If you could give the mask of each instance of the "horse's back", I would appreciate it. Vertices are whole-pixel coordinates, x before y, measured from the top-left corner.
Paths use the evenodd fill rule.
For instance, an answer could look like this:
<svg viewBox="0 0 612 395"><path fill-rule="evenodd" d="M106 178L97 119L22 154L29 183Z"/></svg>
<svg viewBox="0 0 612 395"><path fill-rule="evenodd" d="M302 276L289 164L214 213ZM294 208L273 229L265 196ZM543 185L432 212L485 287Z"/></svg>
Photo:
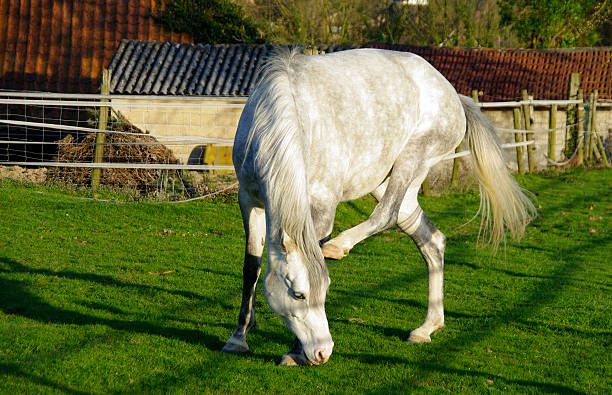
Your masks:
<svg viewBox="0 0 612 395"><path fill-rule="evenodd" d="M386 177L399 155L405 150L407 145L418 145L420 151L445 152L454 149L462 132L453 130L448 137L444 135L449 118L441 115L446 113L462 115L461 106L455 91L445 78L421 57L410 53L370 49L360 49L319 56L303 57L297 69L295 84L295 98L302 125L311 134L310 161L311 181L321 183L340 183L344 200L351 199L370 192ZM434 135L436 130L442 131L439 136ZM438 146L431 149L427 145Z"/></svg>

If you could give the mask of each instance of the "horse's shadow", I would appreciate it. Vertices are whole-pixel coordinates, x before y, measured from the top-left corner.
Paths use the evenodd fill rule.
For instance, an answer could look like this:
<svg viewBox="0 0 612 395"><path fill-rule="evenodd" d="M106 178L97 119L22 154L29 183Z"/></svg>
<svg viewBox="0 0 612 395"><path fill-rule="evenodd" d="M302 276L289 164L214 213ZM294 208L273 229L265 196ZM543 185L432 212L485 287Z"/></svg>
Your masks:
<svg viewBox="0 0 612 395"><path fill-rule="evenodd" d="M21 316L41 323L79 325L104 325L115 330L159 336L201 346L214 351L220 351L226 340L207 332L207 328L221 327L227 330L228 337L235 328L233 324L212 319L207 321L197 321L185 319L175 316L163 316L156 322L134 319L133 315L127 313L115 307L102 303L85 300L75 300L74 302L90 309L112 314L114 318L98 316L54 306L44 299L29 291L27 281L9 279L1 274L20 272L35 275L43 275L75 280L84 280L104 285L110 285L129 288L147 293L151 291L164 292L193 299L202 302L203 306L208 305L221 306L225 309L235 310L235 307L222 300L204 296L194 292L168 289L158 286L128 283L109 276L69 271L57 272L44 269L31 268L10 258L0 257L0 263L9 269L0 269L0 309L4 314ZM256 333L259 338L267 342L279 342L279 334L257 328ZM268 361L279 356L252 352L249 357ZM164 322L183 322L199 327L196 329L179 328L172 325L165 325Z"/></svg>
<svg viewBox="0 0 612 395"><path fill-rule="evenodd" d="M180 340L189 343L202 345L210 349L220 349L223 345L219 338L198 330L177 328L170 326L164 326L141 320L115 319L101 317L61 308L52 305L35 294L28 292L28 284L23 281L8 279L0 276L0 286L3 296L0 300L0 310L9 315L16 315L44 323L82 325L105 325L113 329L161 336ZM147 287L143 285L120 282L110 277L91 274L71 272L52 272L47 270L29 268L16 261L6 258L0 258L0 262L9 266L12 272L26 272L34 275L41 274L74 279L84 279L106 285L111 284L140 288ZM113 313L115 315L126 315L123 311L107 305L96 303L84 302L83 305ZM0 273L9 271L0 269ZM198 294L188 293L193 297Z"/></svg>

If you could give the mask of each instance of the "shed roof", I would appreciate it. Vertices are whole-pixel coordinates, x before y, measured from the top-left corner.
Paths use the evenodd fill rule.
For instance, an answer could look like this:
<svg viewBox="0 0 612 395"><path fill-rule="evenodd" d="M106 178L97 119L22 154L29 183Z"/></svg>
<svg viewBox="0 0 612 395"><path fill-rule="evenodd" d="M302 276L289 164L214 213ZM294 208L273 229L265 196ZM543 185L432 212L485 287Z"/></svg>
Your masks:
<svg viewBox="0 0 612 395"><path fill-rule="evenodd" d="M586 96L598 88L600 98L612 99L612 48L558 49L548 50L500 49L476 49L378 44L374 43L363 46L413 52L422 56L441 72L460 93L468 95L475 89L480 91L481 101L498 101L520 99L522 89L526 89L537 99L567 99L571 72L580 72L582 76L582 87ZM258 78L258 67L265 62L273 47L269 45L203 45L164 43L151 41L123 40L114 56L110 66L113 72L111 92L115 93L134 94L228 96L248 96ZM333 52L351 48L347 46L319 46L319 50Z"/></svg>
<svg viewBox="0 0 612 395"><path fill-rule="evenodd" d="M98 92L101 73L111 60L121 39L161 40L191 42L192 38L187 34L173 33L164 28L151 17L159 0L0 0L0 89L90 93Z"/></svg>
<svg viewBox="0 0 612 395"><path fill-rule="evenodd" d="M184 95L209 96L248 96L255 84L259 75L259 68L269 56L275 46L269 45L221 44L214 45L184 44L150 41L122 40L109 66L112 71L111 92L121 94ZM332 52L346 48L345 46L325 46L326 52Z"/></svg>

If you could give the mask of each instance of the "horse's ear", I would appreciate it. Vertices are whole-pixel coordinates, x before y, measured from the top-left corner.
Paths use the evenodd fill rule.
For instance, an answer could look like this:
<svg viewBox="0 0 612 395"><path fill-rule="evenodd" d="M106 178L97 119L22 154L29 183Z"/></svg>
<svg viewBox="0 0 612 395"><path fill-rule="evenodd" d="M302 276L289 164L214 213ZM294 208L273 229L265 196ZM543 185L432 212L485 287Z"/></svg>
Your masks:
<svg viewBox="0 0 612 395"><path fill-rule="evenodd" d="M282 244L287 254L291 252L293 252L297 250L297 246L293 239L290 238L283 230L282 235Z"/></svg>

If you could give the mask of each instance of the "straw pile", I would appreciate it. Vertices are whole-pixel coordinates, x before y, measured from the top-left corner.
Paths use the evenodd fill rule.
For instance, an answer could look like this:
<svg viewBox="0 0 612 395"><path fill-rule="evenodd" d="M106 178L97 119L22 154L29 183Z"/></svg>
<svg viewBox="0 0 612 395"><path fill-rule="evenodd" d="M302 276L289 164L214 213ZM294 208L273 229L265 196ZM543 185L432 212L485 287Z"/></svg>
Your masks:
<svg viewBox="0 0 612 395"><path fill-rule="evenodd" d="M163 145L133 144L145 142L156 142L156 139L145 134L120 114L115 113L115 118L109 123L108 130L120 131L134 133L141 133L143 135L107 134L104 148L103 163L147 163L151 164L170 163L178 163L170 150ZM144 192L152 187L162 174L164 170L142 169L101 169L100 184L115 187L130 187ZM89 163L93 162L96 139L96 134L90 134L79 140L70 135L59 141L57 161L70 163L81 162ZM48 175L48 180L72 184L90 184L93 170L92 168L84 168L57 167L49 170Z"/></svg>

